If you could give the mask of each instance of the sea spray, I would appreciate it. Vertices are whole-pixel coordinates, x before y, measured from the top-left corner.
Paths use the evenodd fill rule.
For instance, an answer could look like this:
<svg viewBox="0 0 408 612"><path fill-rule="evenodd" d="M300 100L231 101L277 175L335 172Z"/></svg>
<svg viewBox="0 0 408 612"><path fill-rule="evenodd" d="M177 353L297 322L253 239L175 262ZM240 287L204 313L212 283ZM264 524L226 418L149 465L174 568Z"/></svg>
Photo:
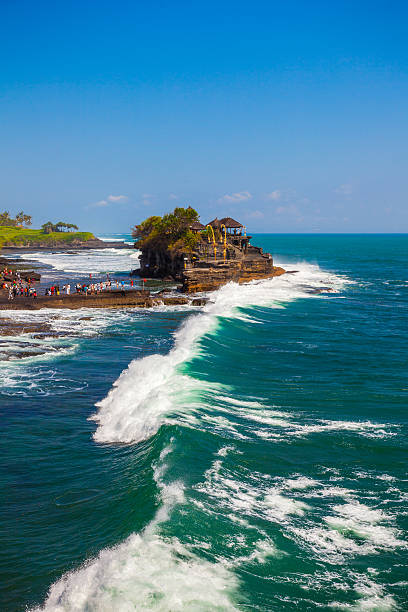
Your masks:
<svg viewBox="0 0 408 612"><path fill-rule="evenodd" d="M153 610L157 612L180 611L224 610L230 612L237 610L231 599L239 584L234 574L220 563L212 563L196 556L177 537L165 537L160 534L160 525L169 519L174 506L184 503L184 488L181 482L164 483L163 478L166 466L163 462L171 450L168 446L161 452L159 461L154 470L154 478L159 489L162 504L153 519L140 534L133 534L123 543L115 547L102 550L96 559L89 561L77 571L69 572L51 586L45 603L32 612L70 612L86 610L90 612L126 612L130 610Z"/></svg>
<svg viewBox="0 0 408 612"><path fill-rule="evenodd" d="M45 252L25 253L20 255L21 259L31 261L37 261L50 266L55 270L61 271L77 275L100 274L119 272L124 272L129 273L132 269L136 269L140 267L139 256L141 252L132 248L124 249L120 249L107 248L103 249L79 251L75 252L75 247L73 247L71 252L53 253Z"/></svg>
<svg viewBox="0 0 408 612"><path fill-rule="evenodd" d="M153 355L133 361L117 380L106 398L97 403L98 411L92 418L99 424L93 438L98 442L138 442L151 436L158 430L166 415L170 414L177 403L178 394L183 387L183 378L178 371L179 366L198 354L199 349L198 342L205 334L216 330L218 319L222 317L250 319L238 309L254 305L258 305L278 308L295 299L315 296L309 291L322 288L323 284L332 291L338 291L347 281L338 276L322 271L318 266L303 263L298 266L298 273L242 285L231 282L209 296L211 300L199 314L189 316L176 333L174 347L167 355Z"/></svg>

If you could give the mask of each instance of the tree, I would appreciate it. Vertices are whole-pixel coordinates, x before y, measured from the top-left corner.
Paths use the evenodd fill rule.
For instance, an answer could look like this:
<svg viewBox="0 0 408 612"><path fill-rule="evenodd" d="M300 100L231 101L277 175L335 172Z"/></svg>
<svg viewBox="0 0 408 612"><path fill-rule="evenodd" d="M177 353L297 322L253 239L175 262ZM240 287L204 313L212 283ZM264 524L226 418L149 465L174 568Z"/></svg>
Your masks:
<svg viewBox="0 0 408 612"><path fill-rule="evenodd" d="M0 226L16 227L17 223L16 220L11 218L8 210L3 212L4 213L0 213Z"/></svg>
<svg viewBox="0 0 408 612"><path fill-rule="evenodd" d="M48 234L52 232L60 232L69 231L72 229L77 230L79 229L77 225L73 224L66 223L61 221L55 224L51 223L53 222L48 221L48 222L42 225L41 228L43 232Z"/></svg>
<svg viewBox="0 0 408 612"><path fill-rule="evenodd" d="M41 226L43 233L48 234L52 233L54 230L54 225L49 221L47 222Z"/></svg>
<svg viewBox="0 0 408 612"><path fill-rule="evenodd" d="M21 228L23 227L24 219L24 212L22 211L16 215L15 219L17 226Z"/></svg>
<svg viewBox="0 0 408 612"><path fill-rule="evenodd" d="M28 226L32 224L32 218L30 215L26 215L23 211L21 211L15 216L16 225L22 229L23 225Z"/></svg>
<svg viewBox="0 0 408 612"><path fill-rule="evenodd" d="M145 248L168 249L175 252L189 251L193 250L200 238L192 233L190 229L191 224L199 219L198 213L190 206L186 208L176 207L174 211L163 216L152 216L148 218L139 225L136 225L132 232L133 237L138 238L138 247Z"/></svg>

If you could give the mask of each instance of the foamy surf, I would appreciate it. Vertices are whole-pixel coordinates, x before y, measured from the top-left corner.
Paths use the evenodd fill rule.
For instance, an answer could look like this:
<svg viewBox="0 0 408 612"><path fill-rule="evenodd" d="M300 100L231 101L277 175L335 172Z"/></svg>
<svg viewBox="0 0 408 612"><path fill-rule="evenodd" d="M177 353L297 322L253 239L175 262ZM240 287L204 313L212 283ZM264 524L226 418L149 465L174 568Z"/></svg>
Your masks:
<svg viewBox="0 0 408 612"><path fill-rule="evenodd" d="M138 610L153 610L157 612L182 611L224 610L230 612L237 610L232 601L232 596L239 586L235 575L221 563L212 563L195 555L177 537L165 537L160 534L160 525L169 518L174 507L184 502L183 484L179 482L167 484L161 479L166 468L163 461L171 449L167 448L161 452L159 465L155 467L154 477L160 491L162 503L154 518L140 534L133 534L120 545L102 550L96 559L91 560L77 570L68 573L51 586L46 600L42 606L36 608L31 612L104 612Z"/></svg>
<svg viewBox="0 0 408 612"><path fill-rule="evenodd" d="M139 267L139 259L140 251L133 248L123 249L116 249L112 248L81 250L76 251L74 246L71 252L42 252L24 253L19 256L24 260L33 261L37 261L50 266L56 270L74 274L102 274L118 272L128 272Z"/></svg>
<svg viewBox="0 0 408 612"><path fill-rule="evenodd" d="M107 397L97 404L98 412L91 418L99 424L93 438L98 442L120 442L125 443L138 442L151 436L157 431L164 420L177 406L178 391L183 387L179 372L179 367L193 357L199 354L199 341L205 334L215 331L219 318L243 318L250 323L250 318L238 309L255 305L276 308L281 308L287 303L296 299L316 297L309 290L329 287L334 292L339 292L348 281L344 278L323 271L316 265L303 263L297 266L299 272L271 279L240 285L230 283L210 295L211 302L206 305L201 313L187 318L175 335L174 348L166 355L154 355L133 361L114 384Z"/></svg>

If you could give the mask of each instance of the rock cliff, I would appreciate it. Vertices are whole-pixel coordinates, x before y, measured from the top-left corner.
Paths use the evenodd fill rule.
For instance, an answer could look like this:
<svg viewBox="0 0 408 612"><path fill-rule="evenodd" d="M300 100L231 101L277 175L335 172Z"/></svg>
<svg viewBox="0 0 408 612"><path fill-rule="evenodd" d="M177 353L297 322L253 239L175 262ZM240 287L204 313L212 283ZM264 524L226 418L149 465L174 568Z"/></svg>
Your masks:
<svg viewBox="0 0 408 612"><path fill-rule="evenodd" d="M228 244L225 250L225 261L223 256L224 248L222 243L216 245L217 251L214 255L214 246L203 243L192 253L174 254L168 251L156 249L142 249L142 254L140 260L140 268L132 273L148 278L159 278L169 280L173 280L182 284L182 291L188 293L212 291L231 281L242 284L248 282L281 275L286 270L274 266L272 256L268 253L263 253L261 248L249 245L242 249L233 244Z"/></svg>
<svg viewBox="0 0 408 612"><path fill-rule="evenodd" d="M243 260L226 263L216 263L205 266L199 265L185 269L183 276L183 291L187 293L203 292L216 290L227 283L232 281L240 284L256 280L274 277L285 273L284 269L278 267L274 267L272 260L268 261L262 260Z"/></svg>

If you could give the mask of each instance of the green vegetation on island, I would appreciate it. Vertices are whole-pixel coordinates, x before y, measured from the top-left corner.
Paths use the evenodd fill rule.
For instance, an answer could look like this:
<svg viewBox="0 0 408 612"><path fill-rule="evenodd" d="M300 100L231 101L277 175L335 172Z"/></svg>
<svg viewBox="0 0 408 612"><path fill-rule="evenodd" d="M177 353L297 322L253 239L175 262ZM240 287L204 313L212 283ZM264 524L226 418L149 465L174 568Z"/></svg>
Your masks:
<svg viewBox="0 0 408 612"><path fill-rule="evenodd" d="M162 217L158 216L152 216L143 221L141 224L135 226L132 232L133 237L138 239L137 246L141 249L156 249L168 251L175 253L192 252L197 247L198 243L202 240L202 236L194 232L194 226L199 225L204 231L204 227L199 222L199 215L190 205L188 208L176 207L173 212L167 214Z"/></svg>
<svg viewBox="0 0 408 612"><path fill-rule="evenodd" d="M77 225L63 222L59 222L54 225L50 220L41 226L41 230L46 234L49 234L53 232L61 232L75 230L77 231L79 229Z"/></svg>
<svg viewBox="0 0 408 612"><path fill-rule="evenodd" d="M41 230L25 228L21 229L13 227L0 227L0 247L7 246L48 246L52 247L62 243L68 243L84 242L94 238L93 234L89 232L53 232L46 234Z"/></svg>
<svg viewBox="0 0 408 612"><path fill-rule="evenodd" d="M62 222L54 224L50 222L45 223L40 229L30 229L24 226L31 225L32 221L31 216L23 213L18 213L15 218L11 217L8 211L4 211L0 216L0 248L6 246L10 247L37 246L48 247L57 246L63 244L71 244L82 243L95 238L91 232L86 232L70 231L79 229L76 225Z"/></svg>

